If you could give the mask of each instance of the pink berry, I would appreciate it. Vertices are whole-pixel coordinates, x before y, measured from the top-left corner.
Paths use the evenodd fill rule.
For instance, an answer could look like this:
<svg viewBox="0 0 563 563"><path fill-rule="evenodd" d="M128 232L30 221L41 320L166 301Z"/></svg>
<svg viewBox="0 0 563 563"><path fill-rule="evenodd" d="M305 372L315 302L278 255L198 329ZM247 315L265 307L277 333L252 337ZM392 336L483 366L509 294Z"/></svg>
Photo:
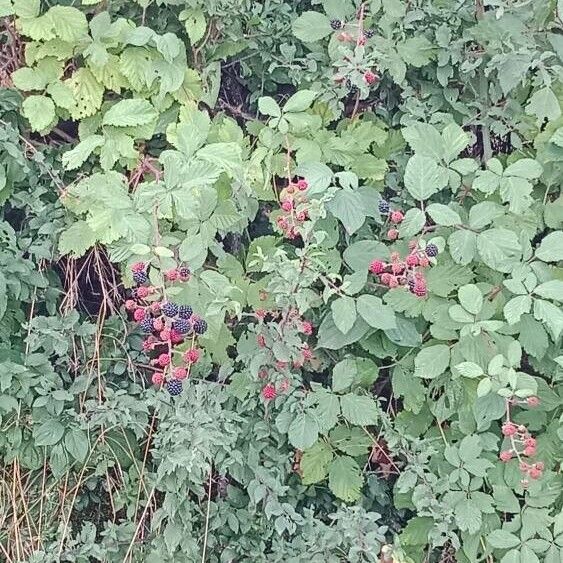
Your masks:
<svg viewBox="0 0 563 563"><path fill-rule="evenodd" d="M278 370L281 371L285 370L287 367L288 363L284 361L278 360L275 365Z"/></svg>
<svg viewBox="0 0 563 563"><path fill-rule="evenodd" d="M291 201L288 200L284 200L281 205L281 207L285 212L289 212L293 209L293 205Z"/></svg>
<svg viewBox="0 0 563 563"><path fill-rule="evenodd" d="M370 70L369 70L364 73L364 79L366 83L370 85L376 82L378 78L377 75Z"/></svg>
<svg viewBox="0 0 563 563"><path fill-rule="evenodd" d="M146 267L145 263L141 262L136 262L131 266L131 270L133 273L140 272L144 271Z"/></svg>
<svg viewBox="0 0 563 563"><path fill-rule="evenodd" d="M536 439L532 437L530 437L524 440L524 446L527 447L535 448L537 444L536 441Z"/></svg>
<svg viewBox="0 0 563 563"><path fill-rule="evenodd" d="M361 46L365 46L367 41L367 40L365 36L361 36L358 40L358 45Z"/></svg>
<svg viewBox="0 0 563 563"><path fill-rule="evenodd" d="M183 355L184 360L189 363L195 363L199 360L200 356L200 352L197 348L193 348L189 350Z"/></svg>
<svg viewBox="0 0 563 563"><path fill-rule="evenodd" d="M266 310L262 309L257 309L255 312L256 317L259 319L263 319L265 318L267 313Z"/></svg>
<svg viewBox="0 0 563 563"><path fill-rule="evenodd" d="M502 434L505 436L513 436L517 431L517 426L511 422L507 422L503 424L502 429Z"/></svg>
<svg viewBox="0 0 563 563"><path fill-rule="evenodd" d="M309 361L313 358L313 354L309 347L307 346L305 346L302 350L302 355L304 360Z"/></svg>
<svg viewBox="0 0 563 563"><path fill-rule="evenodd" d="M187 376L187 371L185 368L181 367L175 367L173 371L173 377L176 379L180 380L184 380Z"/></svg>
<svg viewBox="0 0 563 563"><path fill-rule="evenodd" d="M256 336L256 339L257 343L260 348L264 348L266 345L266 343L264 335L260 334Z"/></svg>
<svg viewBox="0 0 563 563"><path fill-rule="evenodd" d="M399 235L399 231L396 229L393 228L388 230L387 235L390 240L395 240L397 239Z"/></svg>
<svg viewBox="0 0 563 563"><path fill-rule="evenodd" d="M526 401L528 406L535 407L539 405L540 403L540 399L536 396L530 396L532 397L528 397Z"/></svg>
<svg viewBox="0 0 563 563"><path fill-rule="evenodd" d="M545 470L544 469L544 463L542 462L538 462L534 464L535 465L533 466L541 471Z"/></svg>
<svg viewBox="0 0 563 563"><path fill-rule="evenodd" d="M391 274L387 273L383 273L381 276L381 282L385 285L389 285L389 282L392 277L393 277Z"/></svg>
<svg viewBox="0 0 563 563"><path fill-rule="evenodd" d="M421 256L423 257L419 257L419 266L420 266L424 268L429 266L429 261L427 257L425 256Z"/></svg>
<svg viewBox="0 0 563 563"><path fill-rule="evenodd" d="M499 457L501 461L506 462L510 461L512 458L512 451L508 450L506 450L501 452Z"/></svg>
<svg viewBox="0 0 563 563"><path fill-rule="evenodd" d="M145 310L141 308L139 308L134 311L133 316L135 321L140 321L144 319L146 315Z"/></svg>
<svg viewBox="0 0 563 563"><path fill-rule="evenodd" d="M308 321L303 321L301 327L301 332L306 335L311 335L313 332L313 324Z"/></svg>
<svg viewBox="0 0 563 563"><path fill-rule="evenodd" d="M374 260L370 263L369 270L372 274L377 275L383 272L384 272L385 267L385 263L379 260Z"/></svg>
<svg viewBox="0 0 563 563"><path fill-rule="evenodd" d="M289 379L285 378L284 378L280 384L279 388L280 392L284 393L288 390L290 386L290 382Z"/></svg>
<svg viewBox="0 0 563 563"><path fill-rule="evenodd" d="M170 329L164 328L159 334L160 339L163 341L168 341L170 338Z"/></svg>
<svg viewBox="0 0 563 563"><path fill-rule="evenodd" d="M275 399L277 395L277 393L274 385L270 383L265 386L262 390L262 396L264 400L269 401Z"/></svg>
<svg viewBox="0 0 563 563"><path fill-rule="evenodd" d="M160 303L155 302L150 305L150 309L152 313L158 314L160 311Z"/></svg>
<svg viewBox="0 0 563 563"><path fill-rule="evenodd" d="M258 377L261 379L266 379L268 376L268 371L265 369L263 369L258 372Z"/></svg>
<svg viewBox="0 0 563 563"><path fill-rule="evenodd" d="M307 218L307 214L305 211L301 211L303 212L299 212L296 216L296 219L300 222L302 222L306 220Z"/></svg>
<svg viewBox="0 0 563 563"><path fill-rule="evenodd" d="M162 385L164 381L164 376L162 373L158 372L154 372L152 375L151 379L153 384L156 385Z"/></svg>
<svg viewBox="0 0 563 563"><path fill-rule="evenodd" d="M308 189L308 182L304 179L299 179L297 183L297 187L299 191L304 191Z"/></svg>
<svg viewBox="0 0 563 563"><path fill-rule="evenodd" d="M153 327L155 330L160 332L164 327L164 325L161 319L155 319L153 322Z"/></svg>
<svg viewBox="0 0 563 563"><path fill-rule="evenodd" d="M523 455L531 457L535 456L536 452L536 448L534 447L526 447L523 452Z"/></svg>
<svg viewBox="0 0 563 563"><path fill-rule="evenodd" d="M137 294L139 298L144 298L148 296L150 292L149 288L147 287L142 286L137 289Z"/></svg>
<svg viewBox="0 0 563 563"><path fill-rule="evenodd" d="M404 263L395 263L391 265L392 274L393 273L394 275L398 275L400 274L404 271L405 267Z"/></svg>
<svg viewBox="0 0 563 563"><path fill-rule="evenodd" d="M170 340L173 344L177 344L181 343L184 339L184 338L180 333L173 329L171 329L170 332L170 337L169 335Z"/></svg>
<svg viewBox="0 0 563 563"><path fill-rule="evenodd" d="M410 254L406 259L406 264L411 267L416 266L419 264L419 259L417 255L415 254Z"/></svg>
<svg viewBox="0 0 563 563"><path fill-rule="evenodd" d="M542 471L534 467L533 467L529 470L528 474L530 478L534 480L539 479L542 475Z"/></svg>
<svg viewBox="0 0 563 563"><path fill-rule="evenodd" d="M179 277L179 272L178 270L174 268L165 272L165 276L166 280L170 281L174 281L178 279Z"/></svg>
<svg viewBox="0 0 563 563"><path fill-rule="evenodd" d="M390 288L395 288L399 286L399 282L396 276L390 276L388 285L389 285Z"/></svg>
<svg viewBox="0 0 563 563"><path fill-rule="evenodd" d="M164 353L159 355L157 360L158 364L162 367L169 365L170 361L170 355Z"/></svg>
<svg viewBox="0 0 563 563"><path fill-rule="evenodd" d="M134 300L133 300L130 299L125 302L125 306L126 310L133 310L136 306L136 304Z"/></svg>
<svg viewBox="0 0 563 563"><path fill-rule="evenodd" d="M398 210L396 211L391 212L390 217L391 222L397 224L401 223L403 221L404 217L403 213Z"/></svg>

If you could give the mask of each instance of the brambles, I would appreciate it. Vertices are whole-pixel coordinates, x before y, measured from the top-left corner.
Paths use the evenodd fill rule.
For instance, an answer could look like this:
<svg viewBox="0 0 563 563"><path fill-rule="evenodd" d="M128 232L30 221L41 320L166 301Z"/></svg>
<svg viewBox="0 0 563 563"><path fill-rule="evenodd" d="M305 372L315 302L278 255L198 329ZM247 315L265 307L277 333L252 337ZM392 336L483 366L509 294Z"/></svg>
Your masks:
<svg viewBox="0 0 563 563"><path fill-rule="evenodd" d="M195 347L197 337L205 333L207 329L206 321L193 313L193 309L188 305L179 305L167 299L165 287L140 286L133 290L134 299L126 301L126 310L133 310L133 319L138 322L142 332L149 335L142 343L143 350L152 356L150 363L157 371L153 372L151 380L154 385L161 386L165 384L167 391L174 397L182 392L182 381L189 376L191 368L200 358L200 351ZM164 280L168 282L178 281L182 283L189 280L191 271L186 267L168 270L164 274ZM148 282L150 265L143 263L135 263L131 268L133 275L143 274L142 278Z"/></svg>
<svg viewBox="0 0 563 563"><path fill-rule="evenodd" d="M305 193L308 188L308 182L302 178L294 182L289 182L287 186L280 192L280 207L283 214L276 216L276 224L288 239L296 239L299 235L299 228L309 217L308 213L307 198Z"/></svg>

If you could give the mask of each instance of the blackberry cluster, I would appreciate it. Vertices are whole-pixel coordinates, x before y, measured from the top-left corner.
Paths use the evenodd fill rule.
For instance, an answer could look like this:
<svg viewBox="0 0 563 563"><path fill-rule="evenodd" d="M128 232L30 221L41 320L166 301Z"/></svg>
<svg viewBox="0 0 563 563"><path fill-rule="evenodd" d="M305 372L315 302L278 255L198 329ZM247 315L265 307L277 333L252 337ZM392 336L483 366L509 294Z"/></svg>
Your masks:
<svg viewBox="0 0 563 563"><path fill-rule="evenodd" d="M151 317L147 315L139 324L140 327L143 332L148 334L152 333L153 329L153 321Z"/></svg>
<svg viewBox="0 0 563 563"><path fill-rule="evenodd" d="M138 271L133 273L133 280L138 284L143 284L147 282L148 280L148 276L146 272L144 271Z"/></svg>
<svg viewBox="0 0 563 563"><path fill-rule="evenodd" d="M182 319L190 319L193 313L193 310L191 306L187 305L179 305L178 308L178 316Z"/></svg>
<svg viewBox="0 0 563 563"><path fill-rule="evenodd" d="M183 335L191 332L193 327L192 328L192 324L189 320L181 318L173 322L173 328L179 333Z"/></svg>
<svg viewBox="0 0 563 563"><path fill-rule="evenodd" d="M197 319L194 323L193 325L193 329L196 334L201 335L205 333L208 327L207 323L205 320L201 319Z"/></svg>
<svg viewBox="0 0 563 563"><path fill-rule="evenodd" d="M366 29L368 30L364 30L364 34L367 39L372 38L375 34L375 30L373 29Z"/></svg>
<svg viewBox="0 0 563 563"><path fill-rule="evenodd" d="M388 214L390 210L390 206L389 202L383 199L381 199L378 204L378 209L381 214Z"/></svg>
<svg viewBox="0 0 563 563"><path fill-rule="evenodd" d="M330 21L330 24L333 30L339 30L343 27L343 23L341 20L337 19L334 19Z"/></svg>
<svg viewBox="0 0 563 563"><path fill-rule="evenodd" d="M178 313L178 305L174 303L170 302L167 302L162 305L161 309L162 313L168 317L173 317L177 315Z"/></svg>
<svg viewBox="0 0 563 563"><path fill-rule="evenodd" d="M182 393L183 386L182 382L176 379L171 379L171 380L167 382L166 387L167 390L171 396L176 396Z"/></svg>
<svg viewBox="0 0 563 563"><path fill-rule="evenodd" d="M425 250L428 257L433 257L437 256L439 252L438 248L435 244L431 243L427 245Z"/></svg>

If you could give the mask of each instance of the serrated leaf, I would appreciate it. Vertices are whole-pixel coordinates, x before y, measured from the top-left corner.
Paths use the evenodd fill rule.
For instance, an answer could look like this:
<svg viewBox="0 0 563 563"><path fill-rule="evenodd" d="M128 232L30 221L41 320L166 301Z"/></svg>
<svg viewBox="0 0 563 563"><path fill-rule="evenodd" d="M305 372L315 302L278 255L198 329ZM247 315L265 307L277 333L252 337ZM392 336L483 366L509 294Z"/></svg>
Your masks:
<svg viewBox="0 0 563 563"><path fill-rule="evenodd" d="M126 99L118 102L114 105L105 113L102 121L103 125L111 125L119 127L123 127L144 125L153 121L157 118L158 114L151 104L147 100L141 99Z"/></svg>
<svg viewBox="0 0 563 563"><path fill-rule="evenodd" d="M512 231L502 228L494 228L483 232L477 236L477 246L481 259L486 265L495 270L502 272L510 272L515 265L519 262L521 254L521 247L517 235Z"/></svg>
<svg viewBox="0 0 563 563"><path fill-rule="evenodd" d="M498 529L491 532L487 537L487 541L492 547L500 549L505 549L509 548L514 547L520 544L520 540L519 537L505 530Z"/></svg>
<svg viewBox="0 0 563 563"><path fill-rule="evenodd" d="M361 426L376 424L379 418L378 416L379 408L377 402L371 398L364 395L358 395L349 393L340 397L340 403L342 416L350 423Z"/></svg>
<svg viewBox="0 0 563 563"><path fill-rule="evenodd" d="M59 442L64 433L64 426L57 420L51 419L33 428L33 435L36 446L51 446Z"/></svg>
<svg viewBox="0 0 563 563"><path fill-rule="evenodd" d="M462 229L453 232L448 239L448 244L452 258L457 263L463 265L470 264L473 260L477 251L477 235L471 231Z"/></svg>
<svg viewBox="0 0 563 563"><path fill-rule="evenodd" d="M65 435L65 449L74 459L80 463L84 462L88 454L89 444L87 435L81 429L76 429L69 432Z"/></svg>
<svg viewBox="0 0 563 563"><path fill-rule="evenodd" d="M527 114L536 116L538 124L542 124L545 119L552 121L558 119L561 115L561 108L558 100L552 89L546 86L533 93L526 106L526 112Z"/></svg>
<svg viewBox="0 0 563 563"><path fill-rule="evenodd" d="M448 346L443 344L439 344L424 348L419 351L415 359L415 369L414 376L428 379L432 379L439 376L448 368L450 361L450 350Z"/></svg>
<svg viewBox="0 0 563 563"><path fill-rule="evenodd" d="M351 329L355 322L357 317L356 304L355 300L351 297L345 296L340 296L331 303L331 308L333 315L334 322L338 329L344 334L345 334Z"/></svg>
<svg viewBox="0 0 563 563"><path fill-rule="evenodd" d="M366 217L361 197L358 193L350 189L340 189L326 205L327 209L337 218L342 222L348 234L353 234L364 224Z"/></svg>
<svg viewBox="0 0 563 563"><path fill-rule="evenodd" d="M504 316L509 324L511 325L519 322L522 315L530 312L532 301L531 297L528 294L515 297L506 303L503 309Z"/></svg>
<svg viewBox="0 0 563 563"><path fill-rule="evenodd" d="M25 118L28 120L33 131L41 131L46 129L53 124L56 116L55 111L55 105L50 97L39 95L31 95L25 99L22 105L22 112Z"/></svg>
<svg viewBox="0 0 563 563"><path fill-rule="evenodd" d="M478 365L472 362L463 362L456 365L455 368L462 376L470 378L476 378L482 376L484 373L482 368Z"/></svg>
<svg viewBox="0 0 563 563"><path fill-rule="evenodd" d="M541 260L547 262L553 262L563 260L563 231L557 231L549 234L543 238L540 245L534 255Z"/></svg>
<svg viewBox="0 0 563 563"><path fill-rule="evenodd" d="M468 284L459 288L458 295L459 300L464 309L475 315L479 313L483 304L483 295L477 286L473 284Z"/></svg>
<svg viewBox="0 0 563 563"><path fill-rule="evenodd" d="M90 248L96 244L97 240L96 235L89 225L84 221L78 221L62 232L59 241L59 251L62 255L71 254L76 257L82 257Z"/></svg>
<svg viewBox="0 0 563 563"><path fill-rule="evenodd" d="M258 108L261 114L266 115L273 117L281 117L281 109L278 104L274 98L267 96L258 98Z"/></svg>
<svg viewBox="0 0 563 563"><path fill-rule="evenodd" d="M303 452L299 467L302 473L302 484L308 485L322 481L327 477L329 465L334 457L331 448L323 441L319 441L310 448Z"/></svg>
<svg viewBox="0 0 563 563"><path fill-rule="evenodd" d="M447 206L442 204L432 204L427 207L426 211L437 225L447 226L451 226L458 225L462 223L461 219L458 213Z"/></svg>
<svg viewBox="0 0 563 563"><path fill-rule="evenodd" d="M76 8L69 6L53 6L46 13L53 27L55 34L61 39L70 43L78 42L82 38L87 35L88 29L88 25L85 14Z"/></svg>
<svg viewBox="0 0 563 563"><path fill-rule="evenodd" d="M329 469L329 487L336 496L346 502L353 502L360 498L363 481L363 477L360 468L354 459L348 456L337 456L331 463Z"/></svg>
<svg viewBox="0 0 563 563"><path fill-rule="evenodd" d="M318 440L318 425L316 420L312 415L302 412L297 414L291 423L288 430L288 439L292 446L298 449L304 450L311 447Z"/></svg>
<svg viewBox="0 0 563 563"><path fill-rule="evenodd" d="M300 40L306 43L321 40L332 32L329 18L325 15L319 12L310 11L306 11L293 21L292 26L293 34Z"/></svg>
<svg viewBox="0 0 563 563"><path fill-rule="evenodd" d="M316 98L318 97L319 93L311 90L300 90L292 95L283 106L283 112L302 112L308 109Z"/></svg>
<svg viewBox="0 0 563 563"><path fill-rule="evenodd" d="M381 298L372 295L364 294L357 299L357 309L359 314L371 327L383 330L395 329L397 326L395 314L391 307L383 304Z"/></svg>
<svg viewBox="0 0 563 563"><path fill-rule="evenodd" d="M68 170L73 170L80 167L89 157L95 149L103 145L104 141L104 137L100 135L93 135L88 137L79 143L71 150L64 153L62 157L63 166Z"/></svg>
<svg viewBox="0 0 563 563"><path fill-rule="evenodd" d="M533 291L536 294L544 298L559 301L563 301L563 281L559 280L550 280L552 281L545 282L536 287Z"/></svg>
<svg viewBox="0 0 563 563"><path fill-rule="evenodd" d="M415 154L409 160L406 165L404 182L407 189L414 199L422 201L425 200L445 187L448 181L448 175L444 168L440 167L433 158Z"/></svg>

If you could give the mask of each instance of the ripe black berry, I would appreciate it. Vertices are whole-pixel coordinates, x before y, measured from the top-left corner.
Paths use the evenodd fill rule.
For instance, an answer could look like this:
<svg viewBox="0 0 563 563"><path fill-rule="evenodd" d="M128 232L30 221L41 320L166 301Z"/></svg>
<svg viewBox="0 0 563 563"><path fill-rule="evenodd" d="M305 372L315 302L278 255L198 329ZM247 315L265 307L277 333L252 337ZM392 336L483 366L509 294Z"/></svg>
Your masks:
<svg viewBox="0 0 563 563"><path fill-rule="evenodd" d="M195 321L193 325L193 329L195 333L200 335L205 333L207 329L208 326L206 321L202 319L199 319Z"/></svg>
<svg viewBox="0 0 563 563"><path fill-rule="evenodd" d="M375 30L373 29L366 29L368 30L364 30L364 35L368 38L372 38L375 34Z"/></svg>
<svg viewBox="0 0 563 563"><path fill-rule="evenodd" d="M148 281L148 277L145 271L138 271L140 272L135 272L133 273L133 277L134 281L138 284L142 284L147 282Z"/></svg>
<svg viewBox="0 0 563 563"><path fill-rule="evenodd" d="M180 305L178 308L178 316L182 319L188 319L192 316L193 312L193 310L191 306L187 305Z"/></svg>
<svg viewBox="0 0 563 563"><path fill-rule="evenodd" d="M180 278L185 279L186 279L190 276L191 272L191 270L187 267L182 267L178 269L180 277Z"/></svg>
<svg viewBox="0 0 563 563"><path fill-rule="evenodd" d="M140 321L139 325L141 329L144 333L151 333L153 330L153 322L152 318L147 316L141 321Z"/></svg>
<svg viewBox="0 0 563 563"><path fill-rule="evenodd" d="M166 302L168 303L163 304L161 308L163 314L169 317L173 317L177 315L178 311L178 305L175 305L177 304L170 302Z"/></svg>
<svg viewBox="0 0 563 563"><path fill-rule="evenodd" d="M176 321L173 323L173 327L178 333L182 334L186 334L192 331L192 323L188 320L180 318L180 319Z"/></svg>
<svg viewBox="0 0 563 563"><path fill-rule="evenodd" d="M334 19L330 21L330 24L333 30L338 30L342 28L343 24L342 20Z"/></svg>
<svg viewBox="0 0 563 563"><path fill-rule="evenodd" d="M426 246L426 252L427 256L432 257L434 257L438 255L438 248L435 244L431 243Z"/></svg>
<svg viewBox="0 0 563 563"><path fill-rule="evenodd" d="M182 391L183 386L181 381L176 379L173 379L168 382L167 382L166 386L167 390L171 396L175 396L179 395Z"/></svg>
<svg viewBox="0 0 563 563"><path fill-rule="evenodd" d="M413 279L409 279L407 283L408 285L409 290L412 292L414 292L415 284L415 280Z"/></svg>
<svg viewBox="0 0 563 563"><path fill-rule="evenodd" d="M378 209L381 214L385 214L389 213L390 209L389 201L388 203L385 199L381 199L378 204Z"/></svg>
<svg viewBox="0 0 563 563"><path fill-rule="evenodd" d="M346 86L351 94L355 93L358 91L358 87L354 84L352 83L350 79L347 79L346 82Z"/></svg>

